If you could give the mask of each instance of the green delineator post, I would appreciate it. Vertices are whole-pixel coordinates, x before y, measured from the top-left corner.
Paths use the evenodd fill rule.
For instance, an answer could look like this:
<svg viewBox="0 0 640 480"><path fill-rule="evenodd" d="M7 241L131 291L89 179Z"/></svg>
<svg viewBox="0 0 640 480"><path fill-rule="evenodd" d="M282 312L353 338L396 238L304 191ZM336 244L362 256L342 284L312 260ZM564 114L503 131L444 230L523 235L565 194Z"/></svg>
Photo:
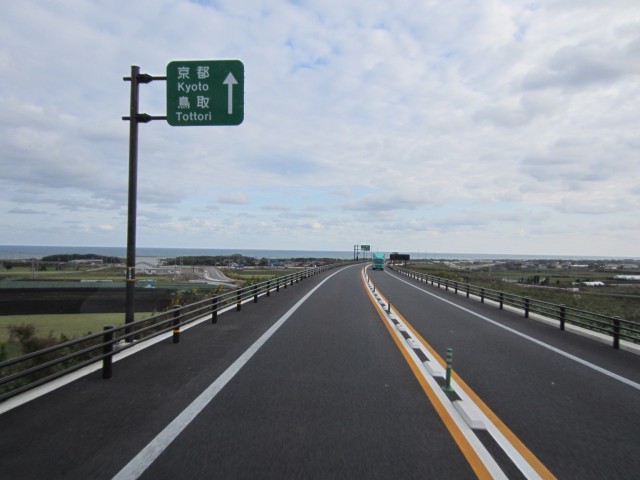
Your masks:
<svg viewBox="0 0 640 480"><path fill-rule="evenodd" d="M240 125L244 119L244 64L238 60L177 60L170 62L167 66L167 122L173 126Z"/></svg>
<svg viewBox="0 0 640 480"><path fill-rule="evenodd" d="M451 392L455 390L451 386L451 378L453 362L453 349L449 347L446 351L446 376L445 385L441 388L446 392Z"/></svg>

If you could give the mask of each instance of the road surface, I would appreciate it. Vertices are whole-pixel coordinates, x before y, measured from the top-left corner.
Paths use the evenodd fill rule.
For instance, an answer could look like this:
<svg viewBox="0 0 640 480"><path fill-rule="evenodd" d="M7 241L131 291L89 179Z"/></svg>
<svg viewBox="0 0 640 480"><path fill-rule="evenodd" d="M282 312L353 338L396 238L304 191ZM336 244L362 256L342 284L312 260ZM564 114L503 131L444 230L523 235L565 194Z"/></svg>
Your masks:
<svg viewBox="0 0 640 480"><path fill-rule="evenodd" d="M233 311L220 315L217 324L204 322L182 333L180 345L165 341L114 364L114 378L105 382L97 372L0 415L0 459L4 478L145 478L462 478L633 478L640 470L640 363L638 357L509 313L410 281L386 270L368 273L383 301L390 297L394 317L405 322L435 369L449 346L454 350L453 384L464 398L476 401L483 416L487 410L496 435L505 435L510 446L499 446L487 427L474 429L456 424L456 413L446 413L452 404L422 376L426 370L411 364L411 354L363 279L360 265L319 274ZM532 466L525 476L504 449L521 456Z"/></svg>

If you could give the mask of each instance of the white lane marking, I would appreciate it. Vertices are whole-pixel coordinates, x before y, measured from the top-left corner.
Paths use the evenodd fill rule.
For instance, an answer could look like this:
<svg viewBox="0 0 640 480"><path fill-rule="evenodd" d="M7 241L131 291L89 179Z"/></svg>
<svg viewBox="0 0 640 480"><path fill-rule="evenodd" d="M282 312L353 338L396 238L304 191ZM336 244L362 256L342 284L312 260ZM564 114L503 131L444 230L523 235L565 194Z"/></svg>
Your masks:
<svg viewBox="0 0 640 480"><path fill-rule="evenodd" d="M422 363L413 349L406 349L410 342L403 337L397 329L392 331L400 340L401 344L421 373L442 405L476 453L494 479L507 477L475 433L473 428L486 429L514 464L527 479L541 479L540 475L518 449L506 438L502 432L458 384L455 379L451 379L451 386L461 400L450 401L436 381L435 376L444 378L444 371L433 371L429 364L439 367L439 363L427 348L418 340L414 339L421 347L422 353L430 360ZM405 332L410 330L401 317L395 320L403 325ZM383 311L384 319L390 323L390 315ZM396 311L398 317L402 316Z"/></svg>
<svg viewBox="0 0 640 480"><path fill-rule="evenodd" d="M640 384L608 370L587 361L550 345L516 330L501 324L491 319L436 295L408 282L403 279L392 274L387 271L386 273L398 280L420 291L446 303L481 319L531 342L556 353L616 380L630 386L640 391Z"/></svg>
<svg viewBox="0 0 640 480"><path fill-rule="evenodd" d="M453 404L436 381L434 376L430 375L425 365L418 357L414 349L410 347L409 342L401 332L409 331L403 321L399 317L396 321L400 323L394 325L390 318L390 314L382 306L376 305L384 320L390 327L391 332L398 340L401 346L405 351L415 365L442 407L450 419L457 427L462 435L477 455L479 460L490 474L493 479L507 480L507 477L498 464L479 439L470 426L458 412ZM437 362L426 348L420 348L423 354L435 363ZM363 278L367 281L366 273L363 269ZM371 289L366 289L371 297ZM456 386L453 379L451 385Z"/></svg>
<svg viewBox="0 0 640 480"><path fill-rule="evenodd" d="M349 266L334 273L322 281L295 304L224 372L208 387L181 413L125 466L119 473L114 476L112 480L132 480L138 478L213 399L253 356L305 301L328 280Z"/></svg>

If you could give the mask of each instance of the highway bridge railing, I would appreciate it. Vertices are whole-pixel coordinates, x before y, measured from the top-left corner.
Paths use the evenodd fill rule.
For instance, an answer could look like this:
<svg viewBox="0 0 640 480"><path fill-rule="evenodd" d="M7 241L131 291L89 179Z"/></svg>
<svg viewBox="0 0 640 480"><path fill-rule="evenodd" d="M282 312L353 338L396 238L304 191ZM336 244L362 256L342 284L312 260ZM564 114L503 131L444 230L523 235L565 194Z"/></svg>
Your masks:
<svg viewBox="0 0 640 480"><path fill-rule="evenodd" d="M102 361L102 377L107 379L112 377L112 364L114 355L156 337L172 332L173 343L179 343L181 328L197 321L209 321L216 323L219 312L235 308L239 312L243 303L252 300L257 304L259 296L266 296L334 267L343 263L326 266L309 268L217 295L133 322L119 326L105 326L103 332L95 333L54 345L44 349L1 362L0 367L0 402L86 367Z"/></svg>
<svg viewBox="0 0 640 480"><path fill-rule="evenodd" d="M610 316L578 309L560 304L555 304L509 293L490 289L458 281L426 274L392 265L392 269L415 280L452 291L456 294L464 294L468 298L472 295L480 299L480 302L491 301L501 309L507 306L523 312L525 318L529 318L532 313L557 321L560 329L565 330L566 325L569 324L606 335L611 338L613 348L619 349L621 339L634 343L640 343L640 323L624 319L617 316Z"/></svg>

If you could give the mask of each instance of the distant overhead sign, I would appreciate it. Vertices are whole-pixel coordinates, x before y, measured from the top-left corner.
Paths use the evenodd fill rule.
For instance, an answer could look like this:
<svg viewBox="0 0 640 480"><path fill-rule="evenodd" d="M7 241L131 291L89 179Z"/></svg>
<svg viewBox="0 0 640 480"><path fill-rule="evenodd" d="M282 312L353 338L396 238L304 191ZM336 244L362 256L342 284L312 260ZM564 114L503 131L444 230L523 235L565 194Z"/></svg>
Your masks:
<svg viewBox="0 0 640 480"><path fill-rule="evenodd" d="M362 245L360 246L362 251L370 251L370 245Z"/></svg>
<svg viewBox="0 0 640 480"><path fill-rule="evenodd" d="M173 126L240 125L244 118L244 64L238 60L201 60L199 61L172 61L167 66L167 122Z"/></svg>

